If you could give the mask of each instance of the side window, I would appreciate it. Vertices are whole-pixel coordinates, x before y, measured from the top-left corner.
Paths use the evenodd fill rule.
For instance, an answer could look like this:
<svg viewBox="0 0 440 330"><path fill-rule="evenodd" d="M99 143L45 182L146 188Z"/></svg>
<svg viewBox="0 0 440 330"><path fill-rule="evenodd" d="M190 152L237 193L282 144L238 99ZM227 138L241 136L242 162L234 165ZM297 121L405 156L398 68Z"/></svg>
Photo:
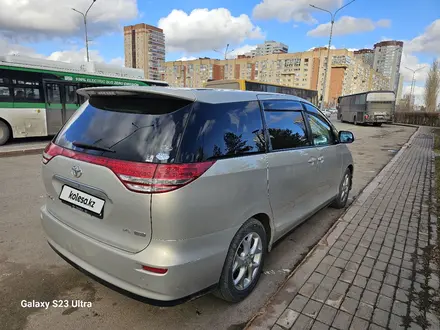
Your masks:
<svg viewBox="0 0 440 330"><path fill-rule="evenodd" d="M9 87L4 86L0 86L0 101L10 101L12 100L10 91Z"/></svg>
<svg viewBox="0 0 440 330"><path fill-rule="evenodd" d="M335 137L337 134L335 129L322 117L316 108L308 104L304 103L304 106L309 113L307 115L311 130L313 141L315 145L330 145L335 143Z"/></svg>
<svg viewBox="0 0 440 330"><path fill-rule="evenodd" d="M64 89L65 91L65 97L66 103L71 104L75 104L79 103L77 101L76 86L70 85L65 85Z"/></svg>
<svg viewBox="0 0 440 330"><path fill-rule="evenodd" d="M56 84L48 83L47 85L46 83L47 97L47 102L50 103L61 103L61 96L59 86Z"/></svg>
<svg viewBox="0 0 440 330"><path fill-rule="evenodd" d="M26 100L25 93L25 89L23 88L14 88L14 101L17 102L22 102Z"/></svg>
<svg viewBox="0 0 440 330"><path fill-rule="evenodd" d="M320 146L327 145L335 144L333 132L331 127L328 123L317 116L313 114L308 114L308 117L312 135L314 145Z"/></svg>
<svg viewBox="0 0 440 330"><path fill-rule="evenodd" d="M265 111L266 122L273 150L277 150L298 148L311 145L309 140L308 140L303 116L301 111Z"/></svg>
<svg viewBox="0 0 440 330"><path fill-rule="evenodd" d="M40 95L40 90L37 88L28 88L16 87L12 90L14 90L14 101L17 102L38 102L41 100Z"/></svg>
<svg viewBox="0 0 440 330"><path fill-rule="evenodd" d="M200 103L195 103L185 131L183 139L180 148L180 156L179 158L181 162L199 162L212 159L237 156L256 153L265 152L266 144L259 104L256 100L251 102L243 102L216 104Z"/></svg>

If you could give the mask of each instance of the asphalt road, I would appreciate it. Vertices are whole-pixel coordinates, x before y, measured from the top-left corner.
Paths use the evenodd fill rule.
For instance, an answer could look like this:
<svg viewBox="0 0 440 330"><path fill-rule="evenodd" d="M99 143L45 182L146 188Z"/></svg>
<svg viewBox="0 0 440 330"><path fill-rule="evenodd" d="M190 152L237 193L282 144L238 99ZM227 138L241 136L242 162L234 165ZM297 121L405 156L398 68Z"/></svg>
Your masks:
<svg viewBox="0 0 440 330"><path fill-rule="evenodd" d="M40 155L14 157L0 158L0 329L122 329L229 329L240 329L261 307L282 283L288 274L301 259L325 233L339 216L341 211L325 209L299 227L279 243L268 256L260 282L253 294L240 304L229 305L209 294L191 302L171 308L158 308L132 300L112 291L89 279L65 263L47 246L39 219L39 208L44 202L44 193L40 172ZM416 129L399 126L366 127L335 123L338 129L348 129L354 132L357 140L350 146L355 160L355 170L353 196L357 195L409 138ZM93 303L91 308L21 308L21 300L50 301L55 299L81 300Z"/></svg>

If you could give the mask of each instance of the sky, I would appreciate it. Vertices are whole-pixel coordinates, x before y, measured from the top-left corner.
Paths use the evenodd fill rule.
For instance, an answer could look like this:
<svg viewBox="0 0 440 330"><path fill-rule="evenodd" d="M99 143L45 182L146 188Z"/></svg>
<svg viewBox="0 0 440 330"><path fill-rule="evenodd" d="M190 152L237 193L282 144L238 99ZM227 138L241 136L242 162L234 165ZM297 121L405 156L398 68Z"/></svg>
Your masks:
<svg viewBox="0 0 440 330"><path fill-rule="evenodd" d="M96 0L87 17L91 60L122 65L124 61L123 26L144 22L164 29L166 41L166 61L208 56L222 59L226 44L230 45L228 57L232 57L246 52L265 40L275 40L288 44L290 53L328 45L330 14L311 8L310 3L333 12L350 1L348 0L186 0ZM352 49L372 48L375 43L384 40L404 40L404 50L401 72L405 76L404 92L408 92L413 73L403 67L422 68L416 75L415 93L420 100L428 69L433 60L440 57L440 0L356 0L338 12L335 21L332 47ZM70 62L84 61L85 55L83 17L71 8L85 12L93 0L0 0L0 54L17 54Z"/></svg>

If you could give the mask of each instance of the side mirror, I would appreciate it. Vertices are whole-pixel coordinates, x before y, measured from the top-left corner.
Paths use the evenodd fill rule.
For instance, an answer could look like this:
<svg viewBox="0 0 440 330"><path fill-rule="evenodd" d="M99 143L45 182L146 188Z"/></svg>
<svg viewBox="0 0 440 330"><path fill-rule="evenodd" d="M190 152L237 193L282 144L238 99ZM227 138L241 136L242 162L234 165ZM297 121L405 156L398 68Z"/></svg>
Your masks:
<svg viewBox="0 0 440 330"><path fill-rule="evenodd" d="M353 133L349 131L339 131L339 139L340 143L352 143L355 139L355 138Z"/></svg>

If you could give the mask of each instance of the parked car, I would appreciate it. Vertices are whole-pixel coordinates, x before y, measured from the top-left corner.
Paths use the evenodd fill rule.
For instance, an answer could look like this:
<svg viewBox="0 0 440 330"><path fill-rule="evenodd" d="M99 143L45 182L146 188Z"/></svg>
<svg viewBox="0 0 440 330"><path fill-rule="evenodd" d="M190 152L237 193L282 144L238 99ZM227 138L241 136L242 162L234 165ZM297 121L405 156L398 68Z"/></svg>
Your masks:
<svg viewBox="0 0 440 330"><path fill-rule="evenodd" d="M41 220L50 246L69 263L104 284L137 299L160 305L173 305L210 290L227 301L237 302L247 297L257 284L267 254L275 242L319 210L331 204L339 209L345 207L352 184L353 160L346 144L355 141L352 132L339 131L310 103L295 96L271 93L202 89L187 89L152 87L102 87L82 89L78 92L89 99L75 113L44 151L42 161L42 175L47 195L45 204L41 209Z"/></svg>
<svg viewBox="0 0 440 330"><path fill-rule="evenodd" d="M324 115L328 118L332 117L331 116L331 112L328 110L323 110Z"/></svg>

